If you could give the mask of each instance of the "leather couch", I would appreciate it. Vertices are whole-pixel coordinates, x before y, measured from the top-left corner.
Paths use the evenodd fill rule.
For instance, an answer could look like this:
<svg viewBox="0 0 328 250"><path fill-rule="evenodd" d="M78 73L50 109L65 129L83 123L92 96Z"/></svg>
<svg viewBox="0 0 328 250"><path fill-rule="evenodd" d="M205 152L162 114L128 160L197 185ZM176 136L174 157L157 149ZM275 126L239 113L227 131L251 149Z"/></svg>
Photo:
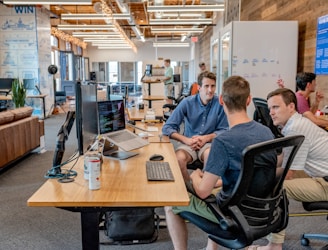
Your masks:
<svg viewBox="0 0 328 250"><path fill-rule="evenodd" d="M1 153L0 162L0 170L26 155L32 151L40 146L40 137L44 135L44 124L43 120L39 120L38 116L32 116L33 108L29 107L22 107L16 109L4 111L0 112L0 155Z"/></svg>

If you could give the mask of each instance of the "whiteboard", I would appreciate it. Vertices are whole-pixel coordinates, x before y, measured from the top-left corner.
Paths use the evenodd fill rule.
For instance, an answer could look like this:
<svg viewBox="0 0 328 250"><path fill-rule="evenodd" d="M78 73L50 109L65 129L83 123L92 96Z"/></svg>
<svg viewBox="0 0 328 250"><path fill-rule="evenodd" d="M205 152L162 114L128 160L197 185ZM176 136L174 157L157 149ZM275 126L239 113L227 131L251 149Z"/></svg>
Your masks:
<svg viewBox="0 0 328 250"><path fill-rule="evenodd" d="M298 21L237 21L232 23L232 39L231 68L231 75L239 75L247 79L250 83L252 97L257 97L266 98L268 93L278 88L277 81L281 78L284 82L286 87L295 91L296 85L295 79L297 71L298 30ZM248 114L252 117L255 109L252 103L248 110Z"/></svg>

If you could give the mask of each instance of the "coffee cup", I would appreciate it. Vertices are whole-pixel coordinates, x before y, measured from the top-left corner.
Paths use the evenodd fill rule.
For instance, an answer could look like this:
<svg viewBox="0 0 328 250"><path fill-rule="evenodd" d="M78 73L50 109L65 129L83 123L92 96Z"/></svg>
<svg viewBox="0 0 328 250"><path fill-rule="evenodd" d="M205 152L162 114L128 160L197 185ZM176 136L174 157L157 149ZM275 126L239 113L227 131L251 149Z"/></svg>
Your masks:
<svg viewBox="0 0 328 250"><path fill-rule="evenodd" d="M143 139L148 140L148 133L144 132L142 132L137 135Z"/></svg>

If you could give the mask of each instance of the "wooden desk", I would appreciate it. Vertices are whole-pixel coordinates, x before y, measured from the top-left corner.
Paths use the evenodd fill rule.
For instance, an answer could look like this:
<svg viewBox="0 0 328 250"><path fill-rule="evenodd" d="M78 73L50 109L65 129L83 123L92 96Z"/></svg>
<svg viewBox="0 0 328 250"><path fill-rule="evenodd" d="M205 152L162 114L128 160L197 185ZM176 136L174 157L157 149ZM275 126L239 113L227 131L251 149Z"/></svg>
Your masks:
<svg viewBox="0 0 328 250"><path fill-rule="evenodd" d="M141 121L144 120L145 116L146 111L147 113L147 108L145 107L144 109L140 109L136 107L131 108L127 109L127 112L129 120L137 121ZM161 106L160 108L156 108L154 109L155 113L155 116L161 117L162 119L163 115L163 110Z"/></svg>
<svg viewBox="0 0 328 250"><path fill-rule="evenodd" d="M157 143L155 148L153 143L136 151L140 154L126 160L112 160L106 157L102 166L101 179L101 188L98 190L88 190L88 181L84 180L83 173L83 157L80 157L79 161L74 169L78 174L74 182L68 183L60 183L55 179L49 179L27 200L27 206L44 207L57 207L71 211L81 213L81 217L82 243L83 249L94 250L99 249L99 211L106 211L120 207L140 207L144 206L151 207L171 206L172 205L187 206L189 203L189 199L176 157L174 157L174 149L172 143ZM165 161L169 162L175 179L174 182L165 181L151 182L147 181L145 163L151 155L156 153L160 153L165 157Z"/></svg>
<svg viewBox="0 0 328 250"><path fill-rule="evenodd" d="M45 99L47 95L48 94L43 94L41 95L30 95L25 97L28 98L40 98L42 100L43 114L43 119L47 118L46 117L46 112L45 103Z"/></svg>
<svg viewBox="0 0 328 250"><path fill-rule="evenodd" d="M11 89L0 89L0 94L5 94L7 96L11 91Z"/></svg>
<svg viewBox="0 0 328 250"><path fill-rule="evenodd" d="M12 97L10 96L4 95L0 95L0 100L4 100L9 101L7 100L12 100Z"/></svg>
<svg viewBox="0 0 328 250"><path fill-rule="evenodd" d="M322 115L318 116L318 118L324 120L328 120L328 115ZM328 130L328 126L324 128L327 132Z"/></svg>

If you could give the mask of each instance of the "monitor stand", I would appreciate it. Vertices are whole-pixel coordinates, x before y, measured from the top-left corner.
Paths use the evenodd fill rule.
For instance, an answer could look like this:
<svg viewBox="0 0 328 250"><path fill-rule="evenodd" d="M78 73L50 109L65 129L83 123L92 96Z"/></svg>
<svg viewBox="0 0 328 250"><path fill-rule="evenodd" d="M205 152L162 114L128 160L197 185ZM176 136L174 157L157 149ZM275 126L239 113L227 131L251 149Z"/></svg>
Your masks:
<svg viewBox="0 0 328 250"><path fill-rule="evenodd" d="M118 146L117 146L105 139L104 141L104 145L102 150L102 154L104 157L108 157L113 159L122 160L138 155L138 153L134 152L128 152L119 150Z"/></svg>

